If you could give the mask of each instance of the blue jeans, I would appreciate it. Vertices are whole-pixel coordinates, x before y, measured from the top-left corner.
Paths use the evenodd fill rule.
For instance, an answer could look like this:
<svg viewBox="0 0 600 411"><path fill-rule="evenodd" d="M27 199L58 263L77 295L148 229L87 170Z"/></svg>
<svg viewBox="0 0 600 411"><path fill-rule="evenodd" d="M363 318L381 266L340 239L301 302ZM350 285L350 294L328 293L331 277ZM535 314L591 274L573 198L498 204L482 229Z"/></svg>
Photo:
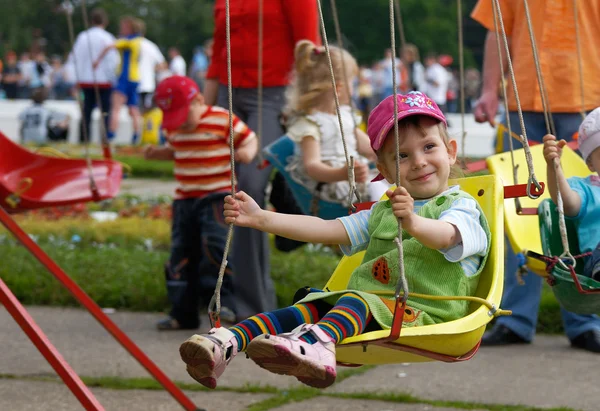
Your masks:
<svg viewBox="0 0 600 411"><path fill-rule="evenodd" d="M530 272L523 277L525 284L521 286L517 283L516 274L518 267L518 259L508 241L506 241L505 277L502 307L513 311L513 315L499 318L497 323L505 326L527 341L531 341L535 334L542 287L542 278ZM561 313L567 337L571 340L583 333L595 329L600 329L600 318L595 315L580 315L569 312L561 308ZM552 114L558 139L571 140L573 135L577 130L582 120L580 113L560 113ZM546 131L543 113L524 112L524 121L529 139L541 142ZM520 135L519 119L516 112L510 112L509 117L513 131ZM508 138L505 134L503 150L509 151ZM513 139L515 149L522 147L521 143ZM506 118L502 121L506 125Z"/></svg>
<svg viewBox="0 0 600 411"><path fill-rule="evenodd" d="M224 221L223 212L224 198L228 193L217 193L201 198L180 199L173 202L172 239L170 260L166 267L166 280L168 297L172 305L170 316L176 319L182 327L196 327L200 326L199 310L200 306L208 306L214 292L224 251L228 229ZM235 312L235 304L231 263L228 263L221 290L221 302L223 307L227 307Z"/></svg>

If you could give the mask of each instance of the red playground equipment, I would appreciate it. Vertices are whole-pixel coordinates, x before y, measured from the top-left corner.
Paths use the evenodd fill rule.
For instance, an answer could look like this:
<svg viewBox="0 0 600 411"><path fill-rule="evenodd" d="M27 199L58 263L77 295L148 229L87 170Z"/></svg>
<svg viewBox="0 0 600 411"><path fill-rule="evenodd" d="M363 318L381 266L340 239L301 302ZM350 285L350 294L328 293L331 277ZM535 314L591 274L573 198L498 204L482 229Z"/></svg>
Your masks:
<svg viewBox="0 0 600 411"><path fill-rule="evenodd" d="M88 161L83 159L73 159L52 157L35 153L24 148L13 142L0 132L0 205L10 213L39 208L68 205L78 203L103 200L115 197L119 190L122 176L122 167L120 163L109 159Z"/></svg>
<svg viewBox="0 0 600 411"><path fill-rule="evenodd" d="M115 197L119 190L122 176L122 168L120 163L109 159L91 161L50 157L32 152L19 146L0 133L0 221L30 253L34 255L102 325L180 404L186 411L201 411L103 311L28 235L9 214L27 210L101 200ZM85 410L99 411L104 409L92 393L65 360L4 282L0 278L0 302L19 325L80 402Z"/></svg>

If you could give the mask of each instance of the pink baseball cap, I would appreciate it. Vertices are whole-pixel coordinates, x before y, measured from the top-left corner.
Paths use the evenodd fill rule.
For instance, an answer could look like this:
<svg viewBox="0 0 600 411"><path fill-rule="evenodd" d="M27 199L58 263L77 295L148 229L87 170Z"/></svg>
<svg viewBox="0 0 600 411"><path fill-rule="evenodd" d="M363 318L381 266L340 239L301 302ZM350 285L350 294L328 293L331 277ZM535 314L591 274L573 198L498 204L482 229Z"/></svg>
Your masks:
<svg viewBox="0 0 600 411"><path fill-rule="evenodd" d="M197 85L191 78L183 76L171 76L162 81L157 87L154 96L154 100L158 107L162 110L163 114L162 127L168 131L173 131L177 129L186 122L190 107L191 101L200 93Z"/></svg>
<svg viewBox="0 0 600 411"><path fill-rule="evenodd" d="M368 121L367 133L370 139L372 149L375 151L379 150L383 144L389 132L394 126L394 97L393 95L386 98L371 111ZM398 110L397 119L399 121L410 116L421 115L431 117L442 122L447 126L447 122L445 117L435 102L422 92L416 91L412 91L404 95L400 94L396 94ZM373 181L378 181L384 179L383 175L379 174Z"/></svg>

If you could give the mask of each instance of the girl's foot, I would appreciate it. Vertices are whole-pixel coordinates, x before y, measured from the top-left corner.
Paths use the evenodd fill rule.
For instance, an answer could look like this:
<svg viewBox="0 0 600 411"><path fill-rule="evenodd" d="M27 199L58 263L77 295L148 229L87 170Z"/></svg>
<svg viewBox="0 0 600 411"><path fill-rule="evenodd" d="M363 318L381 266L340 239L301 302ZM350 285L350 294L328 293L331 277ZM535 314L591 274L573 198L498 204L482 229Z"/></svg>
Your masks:
<svg viewBox="0 0 600 411"><path fill-rule="evenodd" d="M336 378L336 368L335 345L331 338L315 324L304 324L290 333L275 335L264 334L254 339L249 343L246 352L251 359L261 367L275 373L294 376L303 383L312 387L325 388L333 384ZM302 335L310 332L317 340L313 345L299 339Z"/></svg>
<svg viewBox="0 0 600 411"><path fill-rule="evenodd" d="M214 389L217 384L217 380L222 374L229 363L238 354L237 345L237 341L233 333L224 327L210 329L209 334L198 335L194 335L184 342L180 347L180 354L182 359L187 365L186 369L189 375L204 386Z"/></svg>

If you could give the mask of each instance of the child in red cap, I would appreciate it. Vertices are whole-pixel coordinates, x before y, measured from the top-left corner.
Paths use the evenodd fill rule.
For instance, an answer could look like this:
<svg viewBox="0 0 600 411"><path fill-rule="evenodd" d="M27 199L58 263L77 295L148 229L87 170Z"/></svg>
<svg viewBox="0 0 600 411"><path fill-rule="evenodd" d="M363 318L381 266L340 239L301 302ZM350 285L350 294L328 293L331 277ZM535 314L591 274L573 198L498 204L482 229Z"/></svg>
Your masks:
<svg viewBox="0 0 600 411"><path fill-rule="evenodd" d="M583 274L600 282L600 142L600 108L596 108L586 116L579 129L578 140L579 149L590 170L595 173L585 178L577 177L565 178L562 169L555 169L554 160L561 157L562 149L566 144L565 140L556 141L556 137L550 134L544 136L544 155L547 165L548 186L553 203L557 204L557 182L562 196L565 216L576 221L579 246L581 253L592 252L591 256L586 257Z"/></svg>
<svg viewBox="0 0 600 411"><path fill-rule="evenodd" d="M229 136L229 112L223 108L207 105L195 82L188 77L172 76L161 82L157 87L154 98L157 105L163 112L163 127L167 133L167 145L162 147L148 146L145 150L145 159L174 160L174 172L179 185L173 205L172 240L170 260L166 269L168 295L173 306L169 318L158 323L157 327L162 330L189 329L199 328L200 323L198 306L207 306L214 291L224 250L228 228L223 218L223 205L225 196L232 191L231 182ZM258 146L255 133L234 115L232 136L235 149L235 161L249 164L256 155ZM234 322L236 318L231 265L229 261L221 292L223 307L220 315L225 321Z"/></svg>
<svg viewBox="0 0 600 411"><path fill-rule="evenodd" d="M433 295L463 296L475 294L479 275L485 264L490 246L490 231L484 215L476 200L456 186L449 187L449 175L456 160L457 144L449 138L445 117L435 103L420 91L397 96L400 140L400 187L387 192L389 199L375 204L371 209L330 221L309 216L280 214L261 209L253 199L243 192L225 199L225 221L306 242L340 244L344 253L349 255L366 249L362 264L351 274L347 290L332 292L312 292L293 306L251 317L228 329L223 327L213 329L207 334L193 336L180 346L180 353L190 375L203 385L214 388L217 380L231 360L240 351L245 351L250 358L263 368L279 374L291 375L307 385L323 388L332 384L336 377L335 345L347 338L375 329L390 329L395 306L393 294L398 280L398 251L393 239L397 236L397 219L402 218L403 228L404 265L411 292ZM389 96L374 109L369 118L368 130L371 146L377 155L378 178L394 184L396 171L396 151L394 133L394 96ZM406 327L440 323L458 319L468 315L468 301L436 301L409 297L403 321Z"/></svg>

